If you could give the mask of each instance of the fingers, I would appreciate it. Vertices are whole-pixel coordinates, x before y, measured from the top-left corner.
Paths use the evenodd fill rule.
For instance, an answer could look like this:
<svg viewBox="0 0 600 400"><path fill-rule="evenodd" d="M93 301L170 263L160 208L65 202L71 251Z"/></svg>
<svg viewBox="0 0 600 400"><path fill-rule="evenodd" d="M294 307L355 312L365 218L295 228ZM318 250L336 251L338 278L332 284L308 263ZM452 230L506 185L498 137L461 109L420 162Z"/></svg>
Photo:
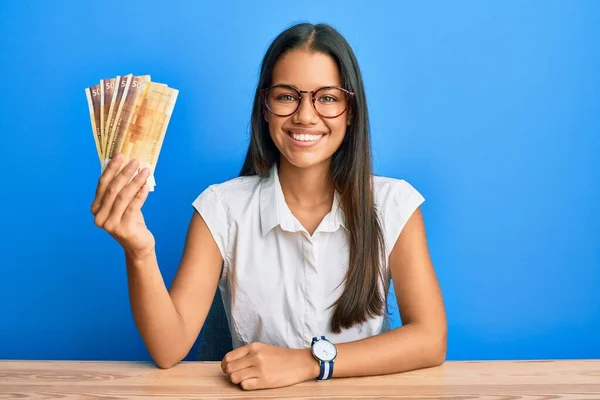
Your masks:
<svg viewBox="0 0 600 400"><path fill-rule="evenodd" d="M230 362L226 362L223 368L223 370L226 374L230 375L235 372L240 371L253 366L254 364L251 355L247 355Z"/></svg>
<svg viewBox="0 0 600 400"><path fill-rule="evenodd" d="M248 345L237 348L226 354L222 361L221 366L223 372L227 373L226 368L227 364L231 362L241 358L249 354L250 350L249 345Z"/></svg>
<svg viewBox="0 0 600 400"><path fill-rule="evenodd" d="M264 374L264 356L261 352L264 350L264 346L259 343L252 343L234 350L226 354L221 364L221 368L228 376L231 382L235 384L239 384L244 390L253 390L265 387Z"/></svg>
<svg viewBox="0 0 600 400"><path fill-rule="evenodd" d="M139 174L118 193L114 202L108 218L106 222L106 226L118 226L124 214L134 199L138 199L139 202L138 194L143 187L149 175L149 168L144 168ZM142 200L145 200L146 195Z"/></svg>
<svg viewBox="0 0 600 400"><path fill-rule="evenodd" d="M103 227L107 220L112 209L113 204L117 196L123 188L131 179L139 164L137 160L132 160L119 172L116 175L109 183L102 196L100 208L96 215L95 222L97 226Z"/></svg>
<svg viewBox="0 0 600 400"><path fill-rule="evenodd" d="M242 381L241 380L240 386L241 386L243 390L253 390L265 388L263 387L265 386L261 385L261 380L257 378L249 378L251 379L246 379Z"/></svg>
<svg viewBox="0 0 600 400"><path fill-rule="evenodd" d="M229 374L229 378L232 383L238 384L253 378L259 378L260 376L258 369L254 367L249 367Z"/></svg>
<svg viewBox="0 0 600 400"><path fill-rule="evenodd" d="M112 181L114 177L118 172L123 159L123 154L119 153L110 161L99 179L94 200L91 207L91 211L94 216L98 213L102 203L102 199L107 188Z"/></svg>
<svg viewBox="0 0 600 400"><path fill-rule="evenodd" d="M134 213L140 211L144 203L148 196L150 188L149 184L143 184L141 188L138 191L133 199L129 204L129 205L125 211L125 213ZM142 181L145 182L145 180Z"/></svg>

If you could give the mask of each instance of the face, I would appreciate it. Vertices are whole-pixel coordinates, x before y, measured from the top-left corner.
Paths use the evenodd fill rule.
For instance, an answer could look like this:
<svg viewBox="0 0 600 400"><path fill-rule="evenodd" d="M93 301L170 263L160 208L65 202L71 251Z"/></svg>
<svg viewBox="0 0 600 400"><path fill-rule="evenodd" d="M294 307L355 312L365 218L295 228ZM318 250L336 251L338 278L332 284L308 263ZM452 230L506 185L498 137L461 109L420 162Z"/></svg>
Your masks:
<svg viewBox="0 0 600 400"><path fill-rule="evenodd" d="M342 114L334 118L322 118L313 107L311 95L304 92L299 107L292 115L284 117L277 116L263 107L264 116L269 126L270 136L282 155L281 162L287 162L298 168L307 168L326 163L330 163L331 157L341 144L344 138L349 121L349 108ZM311 53L302 49L290 51L281 57L275 65L272 74L272 86L281 84L292 86L301 91L313 91L328 86L334 86L343 87L339 71L335 62L330 56L320 53ZM321 102L327 108L326 102L333 100L324 93Z"/></svg>

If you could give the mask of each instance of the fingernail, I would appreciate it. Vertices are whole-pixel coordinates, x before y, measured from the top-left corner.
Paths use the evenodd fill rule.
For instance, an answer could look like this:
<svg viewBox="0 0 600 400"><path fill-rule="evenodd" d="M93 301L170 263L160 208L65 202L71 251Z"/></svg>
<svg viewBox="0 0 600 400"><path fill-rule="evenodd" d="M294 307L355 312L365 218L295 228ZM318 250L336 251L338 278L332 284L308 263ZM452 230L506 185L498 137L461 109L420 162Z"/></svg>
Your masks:
<svg viewBox="0 0 600 400"><path fill-rule="evenodd" d="M142 171L142 175L145 177L147 177L150 173L150 169L148 168L144 168Z"/></svg>

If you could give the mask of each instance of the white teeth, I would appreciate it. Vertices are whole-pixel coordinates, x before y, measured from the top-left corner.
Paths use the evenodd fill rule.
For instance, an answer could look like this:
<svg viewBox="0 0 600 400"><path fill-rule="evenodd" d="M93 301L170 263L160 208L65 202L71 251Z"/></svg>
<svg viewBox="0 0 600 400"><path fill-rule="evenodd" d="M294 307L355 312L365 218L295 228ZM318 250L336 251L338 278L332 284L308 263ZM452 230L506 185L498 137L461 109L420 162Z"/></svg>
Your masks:
<svg viewBox="0 0 600 400"><path fill-rule="evenodd" d="M321 135L315 135L301 134L291 133L291 135L295 140L302 141L315 141L321 138L323 136Z"/></svg>

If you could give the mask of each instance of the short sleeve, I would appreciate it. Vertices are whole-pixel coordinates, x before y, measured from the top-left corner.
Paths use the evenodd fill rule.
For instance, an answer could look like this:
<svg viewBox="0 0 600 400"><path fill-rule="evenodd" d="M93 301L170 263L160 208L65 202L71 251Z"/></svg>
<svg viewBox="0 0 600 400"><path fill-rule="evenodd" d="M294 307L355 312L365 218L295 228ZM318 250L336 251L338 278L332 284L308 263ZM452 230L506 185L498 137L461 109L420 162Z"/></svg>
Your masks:
<svg viewBox="0 0 600 400"><path fill-rule="evenodd" d="M212 185L207 188L194 200L192 204L196 211L201 215L210 231L212 236L215 241L226 264L229 259L228 245L229 243L229 213L222 197L215 186Z"/></svg>
<svg viewBox="0 0 600 400"><path fill-rule="evenodd" d="M409 219L417 209L425 200L421 193L407 181L403 180L390 179L386 184L386 187L381 194L382 202L380 206L383 218L385 228L386 258L389 256L402 230Z"/></svg>

